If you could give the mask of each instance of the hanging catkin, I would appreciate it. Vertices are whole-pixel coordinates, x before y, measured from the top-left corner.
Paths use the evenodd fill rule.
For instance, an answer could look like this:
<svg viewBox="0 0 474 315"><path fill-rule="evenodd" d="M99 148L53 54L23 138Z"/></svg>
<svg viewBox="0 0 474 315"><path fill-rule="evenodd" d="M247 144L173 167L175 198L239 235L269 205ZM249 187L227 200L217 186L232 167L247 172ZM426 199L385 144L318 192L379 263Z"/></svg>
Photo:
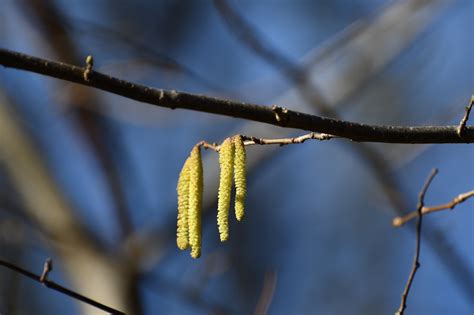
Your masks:
<svg viewBox="0 0 474 315"><path fill-rule="evenodd" d="M188 221L189 199L190 168L189 166L190 162L190 158L188 158L184 164L179 176L177 187L178 203L177 231L177 245L179 249L184 250L189 247L189 228Z"/></svg>
<svg viewBox="0 0 474 315"><path fill-rule="evenodd" d="M217 220L220 237L221 242L228 240L229 236L229 211L232 185L234 161L234 144L231 138L226 138L222 144L219 151L220 179L218 195L218 207Z"/></svg>
<svg viewBox="0 0 474 315"><path fill-rule="evenodd" d="M201 156L200 146L196 145L191 152L189 164L189 207L188 214L189 236L189 244L191 247L191 255L194 259L200 257L201 253L201 239L202 235L201 224L202 200L203 190L203 170Z"/></svg>
<svg viewBox="0 0 474 315"><path fill-rule="evenodd" d="M245 213L244 208L244 204L247 191L246 184L246 153L244 144L243 139L241 135L237 135L233 137L235 149L234 162L234 179L236 191L235 198L235 211L236 219L240 222L243 218Z"/></svg>

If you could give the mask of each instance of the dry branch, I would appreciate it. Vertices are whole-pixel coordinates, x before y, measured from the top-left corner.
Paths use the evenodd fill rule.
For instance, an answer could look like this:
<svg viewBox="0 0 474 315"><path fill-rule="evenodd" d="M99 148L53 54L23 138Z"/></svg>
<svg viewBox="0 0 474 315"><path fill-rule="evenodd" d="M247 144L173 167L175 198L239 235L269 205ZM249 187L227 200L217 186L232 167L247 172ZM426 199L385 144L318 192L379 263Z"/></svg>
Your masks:
<svg viewBox="0 0 474 315"><path fill-rule="evenodd" d="M459 204L474 196L474 189L465 193L460 194L451 201L447 203L435 206L427 207L423 207L421 211L423 215L434 212L445 210L451 210L455 208ZM394 218L392 222L392 226L399 227L403 225L414 218L417 217L418 213L416 210L404 216Z"/></svg>
<svg viewBox="0 0 474 315"><path fill-rule="evenodd" d="M411 271L409 276L404 290L402 294L401 303L396 315L403 315L407 305L406 304L409 292L411 288L415 275L417 271L420 266L419 257L420 257L421 243L422 216L422 209L424 205L424 201L425 195L429 186L434 178L438 172L438 169L433 169L431 172L419 194L419 198L417 208L417 216L418 218L416 226L416 243L415 254Z"/></svg>
<svg viewBox="0 0 474 315"><path fill-rule="evenodd" d="M468 105L465 109L465 113L461 120L457 131L459 136L461 137L463 134L465 130L467 121L468 121L471 110L474 103L474 95L473 95L470 100L469 104Z"/></svg>
<svg viewBox="0 0 474 315"><path fill-rule="evenodd" d="M329 140L336 137L332 135L326 134L321 134L312 132L310 133L295 137L270 139L260 138L249 136L241 135L244 141L244 146L259 145L276 145L283 146L291 144L301 144L309 140L317 140L322 141ZM221 146L216 143L211 143L204 141L202 141L197 144L206 149L210 149L219 152Z"/></svg>
<svg viewBox="0 0 474 315"><path fill-rule="evenodd" d="M311 115L282 108L281 113L276 114L275 108L259 105L215 98L207 96L154 88L123 80L94 71L89 74L89 81L84 81L84 68L39 58L5 49L0 49L0 64L6 67L21 69L97 88L132 99L146 103L174 109L181 108L251 120L287 128L291 128L330 134L355 141L366 142L407 143L474 143L474 127L465 127L462 136L457 135L458 126L395 126L369 125Z"/></svg>

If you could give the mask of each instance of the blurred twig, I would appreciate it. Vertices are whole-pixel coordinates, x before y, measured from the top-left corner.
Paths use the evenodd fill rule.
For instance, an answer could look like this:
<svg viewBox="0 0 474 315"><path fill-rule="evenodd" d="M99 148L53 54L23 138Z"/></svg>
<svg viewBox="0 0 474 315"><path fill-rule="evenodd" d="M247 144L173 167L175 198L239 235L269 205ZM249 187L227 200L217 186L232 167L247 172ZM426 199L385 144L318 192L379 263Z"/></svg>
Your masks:
<svg viewBox="0 0 474 315"><path fill-rule="evenodd" d="M159 292L168 292L174 295L182 297L185 301L194 306L208 311L212 314L217 315L231 315L235 313L226 305L222 303L218 302L207 301L204 297L198 295L194 289L183 286L177 285L175 280L169 280L162 276L150 273L147 273L143 280L146 287L152 290Z"/></svg>
<svg viewBox="0 0 474 315"><path fill-rule="evenodd" d="M327 115L326 111L329 111L329 107L326 103L318 90L312 86L306 86L310 85L308 73L298 64L294 62L269 44L265 37L241 15L225 0L213 0L216 7L226 23L230 31L242 42L246 44L250 49L264 60L270 63L275 69L280 71L285 78L289 78L296 86L300 86L300 91L310 103L316 103L320 107L322 115Z"/></svg>
<svg viewBox="0 0 474 315"><path fill-rule="evenodd" d="M92 21L79 18L70 17L69 19L71 22L66 26L74 31L95 37L101 37L106 40L109 45L110 40L117 41L128 50L133 51L134 55L139 57L144 61L166 71L169 70L177 72L186 76L192 79L197 83L213 91L219 92L223 92L227 94L230 92L224 88L204 77L200 74L182 63L177 61L166 55L157 51L157 49L147 44L137 40L136 36L131 36L115 30L106 26L96 23Z"/></svg>
<svg viewBox="0 0 474 315"><path fill-rule="evenodd" d="M434 177L438 173L438 169L433 169L430 174L423 187L419 194L419 198L417 208L417 216L418 218L416 226L416 243L415 254L411 271L404 290L402 294L401 303L396 315L403 315L406 308L406 303L410 289L412 285L415 275L420 265L419 261L421 245L422 214L422 209L424 205L424 200L426 192Z"/></svg>
<svg viewBox="0 0 474 315"><path fill-rule="evenodd" d="M74 117L78 122L85 140L89 143L90 147L95 153L95 157L103 170L104 178L109 186L112 197L114 203L113 208L122 238L123 238L132 231L131 219L127 207L127 203L125 199L125 195L118 172L113 159L114 155L109 152L111 144L119 147L120 139L115 136L110 136L115 133L108 131L111 127L107 125L101 120L99 116L89 110L88 107L98 108L102 107L98 98L93 91L87 89L77 88L71 90L71 95L69 105L73 110ZM48 0L22 0L21 3L25 12L30 14L32 18L29 20L37 25L46 39L45 42L61 60L74 63L79 63L83 64L85 58L81 58L81 52L68 32L68 22L54 1ZM84 81L88 79L88 70L84 74ZM90 67L87 62L86 67ZM121 160L125 160L124 155Z"/></svg>
<svg viewBox="0 0 474 315"><path fill-rule="evenodd" d="M266 272L264 277L263 284L260 296L253 315L266 315L270 307L274 294L276 288L277 280L277 275L276 271L272 270Z"/></svg>
<svg viewBox="0 0 474 315"><path fill-rule="evenodd" d="M50 174L31 140L21 127L7 99L0 92L0 159L11 181L21 197L25 211L31 219L36 222L60 258L73 283L82 291L87 292L108 303L118 306L128 312L134 308L128 303L131 292L127 290L133 281L133 273L128 265L110 256L99 240L88 229L66 199ZM86 311L91 314L90 309Z"/></svg>
<svg viewBox="0 0 474 315"><path fill-rule="evenodd" d="M4 260L0 259L0 265L21 274L42 284L46 287L52 290L59 292L72 298L102 310L111 314L117 315L126 314L106 305L85 296L49 280L45 276L45 272L41 275L37 275L29 271ZM49 265L47 262L44 266Z"/></svg>

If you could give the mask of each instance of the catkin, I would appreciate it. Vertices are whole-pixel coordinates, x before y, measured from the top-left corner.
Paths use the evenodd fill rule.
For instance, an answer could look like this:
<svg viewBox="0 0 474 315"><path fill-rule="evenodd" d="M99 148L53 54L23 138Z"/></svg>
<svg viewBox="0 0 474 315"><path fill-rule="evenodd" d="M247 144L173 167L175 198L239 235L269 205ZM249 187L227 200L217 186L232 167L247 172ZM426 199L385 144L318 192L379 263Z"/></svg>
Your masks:
<svg viewBox="0 0 474 315"><path fill-rule="evenodd" d="M189 230L189 244L191 247L191 256L194 258L199 258L201 254L201 237L202 237L201 220L203 187L203 170L201 156L200 146L196 145L191 152L189 164L189 202L188 218Z"/></svg>
<svg viewBox="0 0 474 315"><path fill-rule="evenodd" d="M223 242L229 239L229 211L231 195L234 163L234 152L235 148L233 142L230 138L226 138L222 144L219 151L220 179L218 195L218 207L217 220L220 239Z"/></svg>
<svg viewBox="0 0 474 315"><path fill-rule="evenodd" d="M242 136L238 135L233 138L235 148L234 163L234 179L236 191L235 196L235 215L237 220L240 221L243 219L245 213L244 209L244 205L247 191L246 178L246 153L244 144Z"/></svg>
<svg viewBox="0 0 474 315"><path fill-rule="evenodd" d="M189 198L190 166L189 168L190 161L189 157L185 162L179 176L177 187L178 203L177 231L177 245L179 249L184 250L189 247L189 231L188 220Z"/></svg>

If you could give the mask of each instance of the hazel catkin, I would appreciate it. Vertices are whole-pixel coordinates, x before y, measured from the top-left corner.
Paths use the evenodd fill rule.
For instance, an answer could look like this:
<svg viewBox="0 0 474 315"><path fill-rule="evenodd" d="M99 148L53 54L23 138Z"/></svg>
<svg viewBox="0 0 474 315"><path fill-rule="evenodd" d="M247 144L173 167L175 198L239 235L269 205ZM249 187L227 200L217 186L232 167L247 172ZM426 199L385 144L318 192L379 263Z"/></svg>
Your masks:
<svg viewBox="0 0 474 315"><path fill-rule="evenodd" d="M233 174L234 162L234 151L235 149L234 144L231 138L226 138L222 144L219 151L220 178L218 194L218 205L217 222L221 242L228 240L229 236L229 211L231 196Z"/></svg>
<svg viewBox="0 0 474 315"><path fill-rule="evenodd" d="M241 135L233 136L233 141L235 149L234 160L234 179L236 192L235 195L235 215L237 220L240 221L243 219L245 213L244 208L244 204L246 196L247 191L246 178L246 153L244 144L243 139Z"/></svg>
<svg viewBox="0 0 474 315"><path fill-rule="evenodd" d="M203 187L203 170L201 156L200 146L197 145L191 150L190 161L189 197L189 208L188 213L189 235L189 243L191 247L191 256L194 258L199 258L201 254L201 240L202 236L201 221Z"/></svg>
<svg viewBox="0 0 474 315"><path fill-rule="evenodd" d="M178 205L177 230L177 245L179 249L184 250L189 247L189 228L188 221L189 199L190 166L189 168L190 161L189 157L185 162L179 176L177 187Z"/></svg>

